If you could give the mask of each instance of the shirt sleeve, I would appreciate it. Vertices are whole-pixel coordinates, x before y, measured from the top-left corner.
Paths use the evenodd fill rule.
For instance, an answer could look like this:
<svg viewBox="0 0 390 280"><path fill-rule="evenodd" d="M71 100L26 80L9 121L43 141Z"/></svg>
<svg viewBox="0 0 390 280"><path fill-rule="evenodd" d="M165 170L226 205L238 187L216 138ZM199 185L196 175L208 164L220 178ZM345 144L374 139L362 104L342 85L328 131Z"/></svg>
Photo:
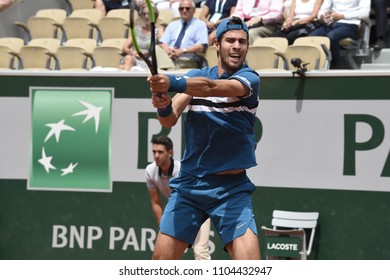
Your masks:
<svg viewBox="0 0 390 280"><path fill-rule="evenodd" d="M345 12L344 15L345 19L358 19L364 17L369 17L371 6L371 1L369 0L360 0L357 9L352 9Z"/></svg>
<svg viewBox="0 0 390 280"><path fill-rule="evenodd" d="M230 77L229 79L234 79L239 81L245 86L249 89L248 90L247 94L243 97L249 97L255 94L258 95L259 90L260 86L260 78L258 74L254 71L253 71L249 69L243 71L239 71Z"/></svg>
<svg viewBox="0 0 390 280"><path fill-rule="evenodd" d="M164 44L170 45L171 41L172 41L172 37L174 26L175 25L173 21L172 23L168 24L168 25L162 36L160 40L161 43L166 43Z"/></svg>
<svg viewBox="0 0 390 280"><path fill-rule="evenodd" d="M151 169L148 165L146 169L145 169L146 185L148 189L158 189L154 182L153 182L151 174Z"/></svg>

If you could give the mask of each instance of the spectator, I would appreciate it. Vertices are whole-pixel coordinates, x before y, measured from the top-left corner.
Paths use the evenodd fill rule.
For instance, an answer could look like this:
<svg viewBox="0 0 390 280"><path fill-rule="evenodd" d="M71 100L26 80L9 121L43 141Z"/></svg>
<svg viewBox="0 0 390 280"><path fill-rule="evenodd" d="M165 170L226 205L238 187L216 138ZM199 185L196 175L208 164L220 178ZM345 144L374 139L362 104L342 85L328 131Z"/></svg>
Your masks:
<svg viewBox="0 0 390 280"><path fill-rule="evenodd" d="M234 14L236 4L238 0L207 0L201 11L200 18L202 20L206 23L208 29L209 37L209 45L213 45L216 37L216 29L218 25L222 20L231 16Z"/></svg>
<svg viewBox="0 0 390 280"><path fill-rule="evenodd" d="M384 39L387 32L387 25L388 18L386 8L387 10L387 4L385 0L371 0L371 7L374 9L375 13L375 29L376 41L375 41L373 46L374 50L380 50L385 47Z"/></svg>
<svg viewBox="0 0 390 280"><path fill-rule="evenodd" d="M179 9L179 0L152 0L159 10L164 9L168 9L172 10L173 14L173 17L178 17L180 16Z"/></svg>
<svg viewBox="0 0 390 280"><path fill-rule="evenodd" d="M324 24L319 28L308 34L311 36L327 36L330 40L331 44L330 49L332 56L331 68L337 68L338 66L340 54L340 46L339 41L344 38L358 39L358 31L361 21L359 18L364 17L369 17L371 0L353 0L349 1L339 0L325 0L321 8L318 16Z"/></svg>
<svg viewBox="0 0 390 280"><path fill-rule="evenodd" d="M204 53L208 45L208 33L206 24L201 20L194 18L193 17L195 10L195 3L191 0L180 0L179 4L180 20L176 20L169 23L160 41L163 49L174 62L176 68L180 69L185 68L201 68L205 61L203 57L198 55L197 53Z"/></svg>
<svg viewBox="0 0 390 280"><path fill-rule="evenodd" d="M150 46L151 32L149 18L149 14L147 6L143 5L139 13L141 18L143 22L142 26L136 26L135 29L138 44L143 54L148 58L150 58L149 51ZM136 51L133 47L133 41L130 33L129 36L125 43L123 47L123 53L128 54L124 57L123 64L120 65L120 69L126 70L130 70L133 66L137 66L138 69L148 70L147 64L141 59ZM155 38L159 40L164 32L162 27L156 28L155 33ZM153 7L155 16L156 20L157 20L159 13L158 9L154 5ZM158 44L158 40L156 43Z"/></svg>
<svg viewBox="0 0 390 280"><path fill-rule="evenodd" d="M269 37L276 30L277 24L283 22L283 0L238 0L237 2L236 9L234 15L239 17L245 21L249 29L249 44L252 45L254 41L258 38L263 37Z"/></svg>
<svg viewBox="0 0 390 280"><path fill-rule="evenodd" d="M320 24L317 19L318 13L324 0L292 0L290 9L288 17L286 18L281 27L276 30L272 35L272 37L284 37L288 39L289 45L293 44L296 38L306 36L320 26Z"/></svg>
<svg viewBox="0 0 390 280"><path fill-rule="evenodd" d="M110 10L117 9L129 8L130 4L130 0L95 0L95 8L101 11L103 15L106 15ZM143 5L144 0L136 0L135 3L136 8L141 6L142 3Z"/></svg>

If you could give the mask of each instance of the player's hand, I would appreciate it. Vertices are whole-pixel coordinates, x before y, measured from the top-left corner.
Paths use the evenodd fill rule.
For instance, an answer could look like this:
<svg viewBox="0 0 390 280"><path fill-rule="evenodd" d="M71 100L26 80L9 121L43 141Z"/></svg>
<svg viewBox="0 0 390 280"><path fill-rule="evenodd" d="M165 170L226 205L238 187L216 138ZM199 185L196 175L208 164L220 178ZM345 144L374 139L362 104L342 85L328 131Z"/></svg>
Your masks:
<svg viewBox="0 0 390 280"><path fill-rule="evenodd" d="M152 101L153 107L154 107L158 109L163 109L167 107L171 102L171 97L166 93L153 93L152 91Z"/></svg>
<svg viewBox="0 0 390 280"><path fill-rule="evenodd" d="M170 86L170 80L168 76L162 74L158 74L156 75L150 76L148 77L148 81L150 84L150 86L152 93L167 93Z"/></svg>

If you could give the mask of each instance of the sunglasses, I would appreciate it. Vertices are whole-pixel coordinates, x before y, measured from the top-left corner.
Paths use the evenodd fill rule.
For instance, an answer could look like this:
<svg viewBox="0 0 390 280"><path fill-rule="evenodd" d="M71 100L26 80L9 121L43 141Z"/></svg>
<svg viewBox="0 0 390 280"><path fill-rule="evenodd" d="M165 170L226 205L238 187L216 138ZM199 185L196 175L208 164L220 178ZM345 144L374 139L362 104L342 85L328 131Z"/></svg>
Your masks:
<svg viewBox="0 0 390 280"><path fill-rule="evenodd" d="M182 10L190 11L191 9L191 7L179 7L179 11L184 11Z"/></svg>

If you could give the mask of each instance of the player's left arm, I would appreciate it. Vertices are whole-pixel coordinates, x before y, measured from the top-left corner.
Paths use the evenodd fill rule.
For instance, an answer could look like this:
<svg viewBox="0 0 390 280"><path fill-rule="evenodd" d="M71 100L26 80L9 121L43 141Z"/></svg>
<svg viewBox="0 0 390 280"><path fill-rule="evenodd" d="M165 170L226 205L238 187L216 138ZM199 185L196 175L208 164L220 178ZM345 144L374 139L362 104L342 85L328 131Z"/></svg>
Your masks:
<svg viewBox="0 0 390 280"><path fill-rule="evenodd" d="M149 77L149 81L151 86L152 92L164 92L173 91L181 93L184 92L188 95L200 97L217 96L229 97L238 96L245 96L250 95L253 89L254 85L258 80L258 76L251 73L244 76L233 76L228 79L212 80L205 77L193 77L189 78L164 75L160 74Z"/></svg>
<svg viewBox="0 0 390 280"><path fill-rule="evenodd" d="M213 80L203 77L195 77L193 78L188 78L185 93L191 96L203 97L216 96L230 97L237 96L245 96L249 94L251 89L248 86L248 85L237 79L223 80Z"/></svg>

